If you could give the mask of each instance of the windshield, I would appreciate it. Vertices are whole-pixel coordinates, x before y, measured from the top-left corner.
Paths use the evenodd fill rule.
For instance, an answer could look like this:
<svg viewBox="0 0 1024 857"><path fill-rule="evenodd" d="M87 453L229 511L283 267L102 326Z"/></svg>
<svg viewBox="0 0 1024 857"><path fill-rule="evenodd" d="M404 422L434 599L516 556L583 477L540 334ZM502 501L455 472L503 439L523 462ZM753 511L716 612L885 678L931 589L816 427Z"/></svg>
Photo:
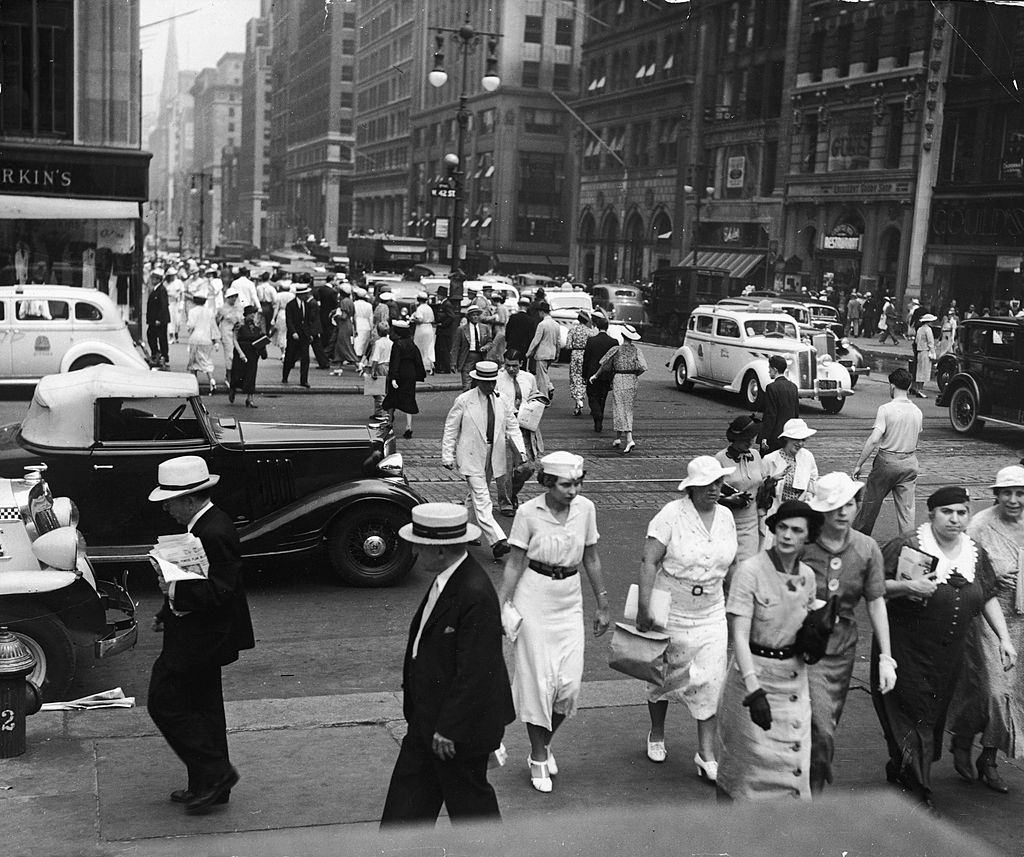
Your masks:
<svg viewBox="0 0 1024 857"><path fill-rule="evenodd" d="M809 324L809 314L806 308L794 306L781 306L776 308L778 309L794 318L799 324Z"/></svg>
<svg viewBox="0 0 1024 857"><path fill-rule="evenodd" d="M818 318L832 320L838 320L838 311L832 307L812 306L810 310L813 317Z"/></svg>
<svg viewBox="0 0 1024 857"><path fill-rule="evenodd" d="M581 292L556 293L548 291L545 298L552 310L575 310L582 309L593 310L591 295Z"/></svg>
<svg viewBox="0 0 1024 857"><path fill-rule="evenodd" d="M797 327L793 323L772 319L756 319L744 321L744 328L747 336L771 336L798 339Z"/></svg>

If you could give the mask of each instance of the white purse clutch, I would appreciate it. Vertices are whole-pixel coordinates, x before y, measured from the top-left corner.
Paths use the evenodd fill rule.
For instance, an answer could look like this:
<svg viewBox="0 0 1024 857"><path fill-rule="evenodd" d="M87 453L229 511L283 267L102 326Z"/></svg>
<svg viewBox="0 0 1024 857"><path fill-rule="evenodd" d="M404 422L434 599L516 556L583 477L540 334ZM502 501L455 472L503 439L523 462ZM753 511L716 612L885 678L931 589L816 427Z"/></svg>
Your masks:
<svg viewBox="0 0 1024 857"><path fill-rule="evenodd" d="M523 618L512 602L506 601L501 608L501 620L504 633L512 643L516 642L518 634Z"/></svg>

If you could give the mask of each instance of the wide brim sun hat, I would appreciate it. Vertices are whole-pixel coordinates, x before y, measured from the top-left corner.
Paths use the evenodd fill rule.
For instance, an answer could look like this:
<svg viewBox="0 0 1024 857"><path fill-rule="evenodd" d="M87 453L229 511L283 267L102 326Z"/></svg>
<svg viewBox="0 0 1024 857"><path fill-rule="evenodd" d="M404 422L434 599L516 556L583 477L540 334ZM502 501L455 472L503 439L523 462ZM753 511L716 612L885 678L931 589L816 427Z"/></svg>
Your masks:
<svg viewBox="0 0 1024 857"><path fill-rule="evenodd" d="M677 490L682 491L689 487L703 487L711 484L721 478L734 472L736 467L724 467L714 456L697 456L688 463L687 470L687 477L679 483Z"/></svg>
<svg viewBox="0 0 1024 857"><path fill-rule="evenodd" d="M866 483L853 479L848 473L837 471L821 476L815 484L813 497L808 501L808 505L815 511L823 513L834 511L841 508L854 499Z"/></svg>
<svg viewBox="0 0 1024 857"><path fill-rule="evenodd" d="M794 440L804 440L816 434L817 430L811 429L803 419L798 418L794 418L789 420L785 423L779 437Z"/></svg>

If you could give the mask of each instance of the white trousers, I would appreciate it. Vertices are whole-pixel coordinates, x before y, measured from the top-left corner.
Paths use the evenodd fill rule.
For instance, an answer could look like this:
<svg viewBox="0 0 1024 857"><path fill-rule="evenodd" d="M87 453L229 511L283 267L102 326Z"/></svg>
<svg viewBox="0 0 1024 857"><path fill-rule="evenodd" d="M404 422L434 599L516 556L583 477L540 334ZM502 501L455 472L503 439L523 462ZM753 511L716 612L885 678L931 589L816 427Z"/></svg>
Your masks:
<svg viewBox="0 0 1024 857"><path fill-rule="evenodd" d="M480 528L484 538L489 546L506 539L506 535L495 519L493 513L493 506L488 484L488 479L483 476L465 476L470 491L466 499L466 504L470 521L474 520Z"/></svg>

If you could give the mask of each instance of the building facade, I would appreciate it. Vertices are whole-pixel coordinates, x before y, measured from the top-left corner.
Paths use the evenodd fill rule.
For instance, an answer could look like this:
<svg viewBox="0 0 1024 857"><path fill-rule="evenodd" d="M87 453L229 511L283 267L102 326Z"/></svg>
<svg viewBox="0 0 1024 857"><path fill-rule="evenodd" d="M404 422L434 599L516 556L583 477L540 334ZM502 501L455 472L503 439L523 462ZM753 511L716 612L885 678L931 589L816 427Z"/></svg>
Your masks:
<svg viewBox="0 0 1024 857"><path fill-rule="evenodd" d="M269 249L265 243L265 224L269 182L270 96L272 86L270 28L270 0L263 0L261 16L248 21L246 27L246 48L243 68L241 114L241 134L238 151L238 237L250 241L257 247Z"/></svg>
<svg viewBox="0 0 1024 857"><path fill-rule="evenodd" d="M786 175L782 278L789 287L807 286L818 289L830 286L846 296L854 289L901 298L920 289L912 264L924 248L915 237L923 235L930 197L934 123L941 93L930 85L937 75L930 65L941 62L943 46L933 41L933 5L908 1L849 3L838 0L804 0L799 21L799 58L791 92L790 153Z"/></svg>
<svg viewBox="0 0 1024 857"><path fill-rule="evenodd" d="M412 62L417 6L410 0L378 0L359 4L357 12L356 78L359 83L355 99L355 169L352 183L353 205L352 229L359 232L403 234L408 222L410 152L409 143L409 121L414 74L419 65Z"/></svg>
<svg viewBox="0 0 1024 857"><path fill-rule="evenodd" d="M1024 297L1024 115L1017 87L1019 71L1024 63L1024 13L1019 9L983 4L942 3L933 22L933 39L949 48L932 70L938 83L934 90L929 79L926 100L939 97L934 137L941 140L934 180L934 194L928 214L921 283L921 301L939 315L955 300L962 313L973 304L977 311L1005 312L1010 300Z"/></svg>
<svg viewBox="0 0 1024 857"><path fill-rule="evenodd" d="M353 116L356 13L351 4L326 4L312 0L285 0L272 4L270 18L271 56L272 74L268 246L277 247L308 239L334 246L344 244L351 224L354 135Z"/></svg>
<svg viewBox="0 0 1024 857"><path fill-rule="evenodd" d="M90 0L87 11L84 0L5 0L0 17L0 236L0 283L49 282L100 289L111 296L137 331L141 310L142 233L141 204L147 199L149 153L141 150L141 69L138 0Z"/></svg>
<svg viewBox="0 0 1024 857"><path fill-rule="evenodd" d="M236 220L223 221L224 179L222 172L225 150L230 146L229 157L238 145L241 133L241 113L242 71L245 55L241 53L226 53L219 59L216 67L200 70L190 91L194 102L194 134L192 166L188 184L190 194L192 217L186 222L194 227L192 246L203 255L210 253L225 233L234 231ZM229 211L229 216L237 216L237 206L235 211Z"/></svg>

